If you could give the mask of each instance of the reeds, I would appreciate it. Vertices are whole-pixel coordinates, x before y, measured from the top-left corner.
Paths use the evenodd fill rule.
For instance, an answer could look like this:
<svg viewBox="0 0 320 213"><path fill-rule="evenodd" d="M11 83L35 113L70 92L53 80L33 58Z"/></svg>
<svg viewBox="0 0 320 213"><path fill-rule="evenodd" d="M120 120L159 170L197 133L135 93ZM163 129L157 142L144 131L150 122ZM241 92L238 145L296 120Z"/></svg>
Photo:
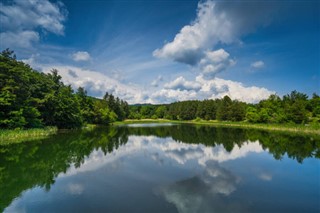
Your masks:
<svg viewBox="0 0 320 213"><path fill-rule="evenodd" d="M55 127L45 127L45 128L25 129L16 129L14 130L0 129L0 145L10 144L15 143L32 140L40 138L44 138L57 132L57 128Z"/></svg>

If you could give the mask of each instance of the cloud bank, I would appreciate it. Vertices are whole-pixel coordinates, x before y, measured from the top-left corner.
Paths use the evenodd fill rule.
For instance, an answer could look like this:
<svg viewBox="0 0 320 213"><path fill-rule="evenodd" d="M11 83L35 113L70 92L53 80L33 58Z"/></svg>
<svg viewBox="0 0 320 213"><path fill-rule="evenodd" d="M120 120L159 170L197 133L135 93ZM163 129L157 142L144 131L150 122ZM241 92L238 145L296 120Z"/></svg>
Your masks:
<svg viewBox="0 0 320 213"><path fill-rule="evenodd" d="M197 76L192 80L187 79L181 75L171 81L164 82L163 76L159 75L155 80L151 82L151 88L150 86L146 89L139 85L124 83L120 80L115 79L95 70L86 69L76 66L38 64L36 58L40 55L32 55L31 58L23 60L24 62L28 63L33 67L46 73L50 72L53 69L57 69L62 77L62 81L66 84L70 84L75 90L79 87L83 87L88 91L88 95L100 98L105 94L105 92L111 93L122 99L127 101L129 104L146 103L157 104L170 103L178 101L211 99L222 98L227 94L231 99L235 99L249 103L255 103L267 98L275 92L262 87L248 86L236 81L226 80L215 77L212 79L208 79L202 75ZM225 56L221 56L222 60Z"/></svg>
<svg viewBox="0 0 320 213"><path fill-rule="evenodd" d="M187 81L181 76L174 80L166 84L164 88L156 92L151 95L151 99L158 103L168 103L179 100L179 101L197 99L203 100L204 99L210 99L223 98L226 94L232 99L234 99L250 103L255 103L263 99L265 99L275 92L262 87L250 86L246 86L239 82L228 80L221 79L216 77L212 79L207 79L200 75L193 81Z"/></svg>
<svg viewBox="0 0 320 213"><path fill-rule="evenodd" d="M69 84L75 89L82 87L86 89L89 95L100 98L102 98L106 92L111 93L118 97L125 100L129 103L143 103L148 101L148 96L138 87L134 85L130 85L124 84L101 73L96 71L88 70L73 66L58 66L43 66L42 69L43 72L48 73L54 68L58 70L60 76L62 76L62 80L65 84Z"/></svg>
<svg viewBox="0 0 320 213"><path fill-rule="evenodd" d="M239 82L219 78L207 79L200 75L195 78L195 80L187 80L181 76L172 81L165 83L163 88L155 91L151 90L146 90L138 85L129 84L125 84L115 79L109 77L99 72L88 70L73 66L42 66L42 70L47 73L54 68L58 70L65 84L70 84L75 90L79 87L83 87L87 90L89 95L100 98L107 92L111 93L125 100L130 104L141 103L148 103L157 104L188 100L198 100L222 98L226 95L233 99L250 103L255 103L267 98L275 92L262 87L250 86L246 86Z"/></svg>

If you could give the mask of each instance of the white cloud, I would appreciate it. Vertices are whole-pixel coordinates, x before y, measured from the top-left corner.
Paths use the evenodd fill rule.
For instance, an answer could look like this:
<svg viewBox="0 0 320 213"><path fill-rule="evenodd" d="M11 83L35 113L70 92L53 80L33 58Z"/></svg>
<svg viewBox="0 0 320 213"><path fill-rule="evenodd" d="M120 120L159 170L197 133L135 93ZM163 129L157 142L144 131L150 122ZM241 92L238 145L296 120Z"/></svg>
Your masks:
<svg viewBox="0 0 320 213"><path fill-rule="evenodd" d="M219 78L215 78L211 80L207 80L202 77L203 76L197 76L196 81L202 84L202 89L199 91L209 95L209 98L213 99L217 98L221 98L227 95L232 99L235 99L249 103L255 103L263 99L267 99L270 95L276 93L273 91L269 91L268 89L261 87L251 86L247 87L242 84L242 83L234 81L221 79Z"/></svg>
<svg viewBox="0 0 320 213"><path fill-rule="evenodd" d="M251 62L251 67L256 69L260 69L264 67L265 65L265 63L264 62L260 60L261 61L256 61L252 63Z"/></svg>
<svg viewBox="0 0 320 213"><path fill-rule="evenodd" d="M196 99L210 99L221 98L227 95L232 99L236 99L242 101L250 103L255 103L263 99L265 99L276 92L267 90L269 89L253 86L248 87L239 82L228 80L221 79L216 77L212 79L208 80L204 76L200 75L193 81L186 81L183 77L179 77L173 81L166 84L165 88L152 94L150 97L154 102L159 103L169 103L175 101L180 101Z"/></svg>
<svg viewBox="0 0 320 213"><path fill-rule="evenodd" d="M85 51L79 51L75 53L72 55L73 60L76 61L87 61L91 59L89 58L91 58L89 53Z"/></svg>
<svg viewBox="0 0 320 213"><path fill-rule="evenodd" d="M193 100L198 99L197 92L193 90L183 90L177 89L179 90L169 89L162 89L160 90L155 92L151 94L150 95L150 99L153 100L149 103L170 103L178 101Z"/></svg>
<svg viewBox="0 0 320 213"><path fill-rule="evenodd" d="M13 32L7 31L9 32L4 32L0 33L0 45L2 49L5 48L17 47L27 48L32 47L32 44L39 41L39 35L37 32L33 31L27 31Z"/></svg>
<svg viewBox="0 0 320 213"><path fill-rule="evenodd" d="M200 1L198 5L197 16L195 20L191 24L184 26L171 42L165 44L162 48L156 49L153 53L154 56L160 58L166 58L178 62L194 66L200 65L199 70L207 77L214 77L214 75L226 69L230 66L235 64L234 60L229 58L229 53L221 49L213 51L217 44L229 44L237 42L240 42L240 37L254 30L257 25L266 25L270 20L270 14L275 10L275 4L271 2L251 2L241 1L234 4L227 1L218 1L216 2L210 0L206 1Z"/></svg>
<svg viewBox="0 0 320 213"><path fill-rule="evenodd" d="M125 84L113 78L93 70L88 70L73 66L53 65L45 65L36 63L35 58L39 56L34 54L31 58L24 60L33 67L48 73L54 68L58 70L65 84L70 84L75 89L81 86L87 90L89 95L100 98L107 92L111 93L131 104L140 103L150 103L155 104L170 103L178 101L211 99L222 98L227 94L230 98L250 103L255 103L270 96L270 95L276 93L274 92L262 87L250 86L246 86L239 82L218 78L208 79L202 75L197 76L194 80L187 80L181 76L170 82L165 83L161 89L161 87L157 90L146 90L139 85ZM219 60L215 57L210 59L216 62L225 59L221 56ZM163 81L162 75L157 77L156 83ZM154 87L156 82L152 82Z"/></svg>
<svg viewBox="0 0 320 213"><path fill-rule="evenodd" d="M79 87L83 87L87 90L89 95L100 98L107 92L111 93L116 96L126 101L131 104L136 103L144 103L149 101L146 93L142 91L139 87L132 85L124 84L101 73L95 71L83 69L78 67L70 66L58 66L51 65L49 66L42 66L42 70L46 73L50 72L53 68L57 69L62 77L62 79L65 84L70 84L75 90Z"/></svg>
<svg viewBox="0 0 320 213"><path fill-rule="evenodd" d="M220 50L212 51L207 51L206 50L205 55L200 61L200 69L202 70L202 74L206 77L214 77L215 75L216 74L225 70L236 63L235 62L234 60L229 58L230 54L223 49L218 49Z"/></svg>
<svg viewBox="0 0 320 213"><path fill-rule="evenodd" d="M165 84L164 87L165 89L180 90L194 90L196 91L200 89L201 87L201 85L199 83L195 82L187 81L184 77L180 76L173 81Z"/></svg>
<svg viewBox="0 0 320 213"><path fill-rule="evenodd" d="M35 42L39 41L40 36L37 30L41 29L45 31L55 33L53 34L63 35L64 31L64 26L62 23L66 18L66 12L62 3L61 2L53 3L47 0L14 0L16 1L5 3L0 3L0 23L2 31L0 35L1 39L1 48L10 47L10 48L15 47L29 48ZM7 45L6 47L3 45Z"/></svg>
<svg viewBox="0 0 320 213"><path fill-rule="evenodd" d="M157 57L164 58L171 58L175 61L193 65L197 64L204 54L204 50L210 49L219 42L229 43L235 40L236 38L232 31L233 26L228 17L225 13L221 13L217 11L215 7L215 3L211 1L201 2L198 5L198 11L196 20L192 24L184 26L180 31L175 37L173 41L166 44L160 49L156 49L153 54Z"/></svg>

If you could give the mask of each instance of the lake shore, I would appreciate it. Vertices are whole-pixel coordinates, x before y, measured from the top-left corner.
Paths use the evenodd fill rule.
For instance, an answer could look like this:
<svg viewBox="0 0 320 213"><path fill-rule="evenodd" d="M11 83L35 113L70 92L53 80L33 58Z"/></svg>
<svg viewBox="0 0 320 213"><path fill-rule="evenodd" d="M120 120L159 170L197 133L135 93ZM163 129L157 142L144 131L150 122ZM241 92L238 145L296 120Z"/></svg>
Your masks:
<svg viewBox="0 0 320 213"><path fill-rule="evenodd" d="M0 129L0 145L6 145L16 143L20 143L20 142L32 140L45 138L49 136L57 133L58 131L57 127L47 127L43 128L25 129L10 130L6 129Z"/></svg>
<svg viewBox="0 0 320 213"><path fill-rule="evenodd" d="M320 126L309 125L287 124L256 124L244 122L225 122L213 120L208 121L204 120L197 120L183 121L163 119L139 119L141 120L133 119L126 119L126 120L119 122L112 123L115 125L131 124L140 123L169 123L167 122L174 123L186 124L201 125L206 125L222 127L246 128L251 129L258 129L272 131L276 131L289 132L303 134L313 134L320 135Z"/></svg>
<svg viewBox="0 0 320 213"><path fill-rule="evenodd" d="M220 127L237 128L254 129L258 129L270 131L287 132L299 134L305 134L320 135L320 127L318 126L307 125L287 124L255 124L244 122L224 122L213 120L209 121L203 120L197 120L183 121L163 119L127 119L123 121L118 121L111 124L112 125L123 125L127 124L148 123L173 123L180 124L203 125ZM23 142L38 139L42 139L55 134L59 131L63 132L66 130L58 130L57 127L44 127L46 128L12 130L0 129L0 145L5 145ZM100 125L88 124L82 129L93 129L99 127Z"/></svg>

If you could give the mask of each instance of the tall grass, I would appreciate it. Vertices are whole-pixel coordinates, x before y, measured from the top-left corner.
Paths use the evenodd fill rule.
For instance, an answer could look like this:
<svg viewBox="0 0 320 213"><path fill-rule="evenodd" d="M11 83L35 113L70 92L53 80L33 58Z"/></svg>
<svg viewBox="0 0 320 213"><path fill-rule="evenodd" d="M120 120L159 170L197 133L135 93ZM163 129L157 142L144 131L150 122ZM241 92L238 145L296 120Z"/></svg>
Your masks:
<svg viewBox="0 0 320 213"><path fill-rule="evenodd" d="M202 120L200 121L188 121L186 122L182 121L182 123L189 123L201 125L205 125L220 126L228 127L247 128L258 129L274 131L293 132L297 133L314 134L320 135L320 128L319 124L310 124L306 125L300 124L293 124L289 123L285 124L268 124L260 123L254 124L256 123L240 122L231 122L211 121L206 121Z"/></svg>
<svg viewBox="0 0 320 213"><path fill-rule="evenodd" d="M44 127L46 128L28 129L18 129L12 130L0 129L0 145L10 144L15 143L32 140L40 138L44 138L50 135L57 133L57 127Z"/></svg>

